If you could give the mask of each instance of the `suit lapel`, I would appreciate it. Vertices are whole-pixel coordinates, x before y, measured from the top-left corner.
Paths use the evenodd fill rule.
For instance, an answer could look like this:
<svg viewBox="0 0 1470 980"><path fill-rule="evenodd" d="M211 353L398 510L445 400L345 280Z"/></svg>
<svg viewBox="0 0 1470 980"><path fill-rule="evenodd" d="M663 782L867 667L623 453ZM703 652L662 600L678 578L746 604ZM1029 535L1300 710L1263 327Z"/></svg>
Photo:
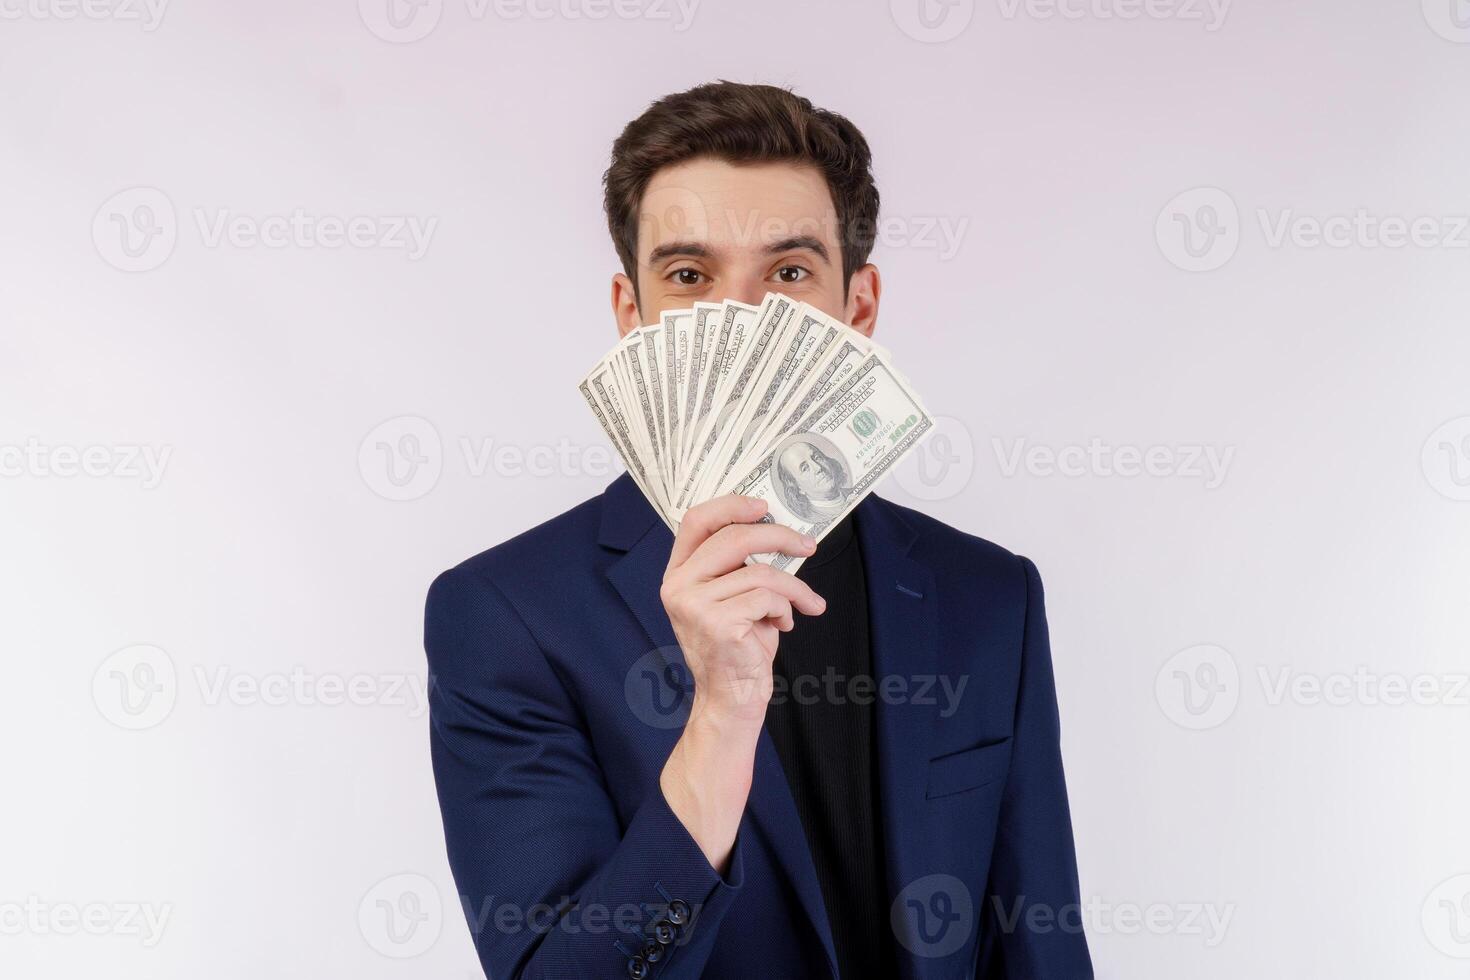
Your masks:
<svg viewBox="0 0 1470 980"><path fill-rule="evenodd" d="M858 507L857 529L865 563L874 674L880 686L889 678L901 678L909 695L919 692L918 683L931 683L937 672L937 600L932 569L907 557L916 532L890 504L872 495ZM927 774L935 722L933 703L908 696L900 698L879 698L876 704L876 755L890 902L907 885L935 869L926 863L927 834L921 821L926 805ZM919 980L935 962L909 956L899 949L899 967L904 980Z"/></svg>
<svg viewBox="0 0 1470 980"><path fill-rule="evenodd" d="M663 523L650 527L628 553L608 567L607 577L633 613L655 646L667 652L674 652L677 641L659 596L662 580L672 545L672 536Z"/></svg>

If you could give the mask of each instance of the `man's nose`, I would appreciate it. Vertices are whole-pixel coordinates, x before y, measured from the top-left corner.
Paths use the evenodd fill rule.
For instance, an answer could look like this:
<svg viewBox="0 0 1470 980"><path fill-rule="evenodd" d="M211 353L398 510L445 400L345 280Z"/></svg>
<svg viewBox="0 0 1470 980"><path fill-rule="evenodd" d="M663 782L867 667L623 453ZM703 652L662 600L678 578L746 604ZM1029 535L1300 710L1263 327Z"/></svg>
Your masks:
<svg viewBox="0 0 1470 980"><path fill-rule="evenodd" d="M769 289L768 285L760 275L752 274L735 276L730 279L727 284L726 298L754 306L760 305Z"/></svg>

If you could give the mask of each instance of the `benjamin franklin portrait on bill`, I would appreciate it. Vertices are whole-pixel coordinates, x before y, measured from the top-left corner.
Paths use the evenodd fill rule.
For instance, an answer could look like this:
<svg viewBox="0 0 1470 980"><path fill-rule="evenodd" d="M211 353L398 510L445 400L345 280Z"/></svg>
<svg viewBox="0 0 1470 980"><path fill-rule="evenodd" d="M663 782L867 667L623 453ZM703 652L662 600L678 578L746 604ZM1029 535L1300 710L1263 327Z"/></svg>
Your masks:
<svg viewBox="0 0 1470 980"><path fill-rule="evenodd" d="M775 450L773 468L775 472L773 487L776 497L793 515L810 524L824 524L839 518L846 507L851 490L851 468L833 443L817 433L802 433L792 436Z"/></svg>

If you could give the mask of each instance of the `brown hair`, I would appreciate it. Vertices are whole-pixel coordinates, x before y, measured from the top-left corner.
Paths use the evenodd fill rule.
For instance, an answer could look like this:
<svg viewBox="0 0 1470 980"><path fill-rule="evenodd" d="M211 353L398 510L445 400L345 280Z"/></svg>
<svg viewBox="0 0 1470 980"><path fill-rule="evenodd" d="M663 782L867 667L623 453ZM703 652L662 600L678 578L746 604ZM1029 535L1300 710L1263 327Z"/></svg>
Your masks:
<svg viewBox="0 0 1470 980"><path fill-rule="evenodd" d="M737 83L722 80L661 98L626 126L612 146L611 164L604 175L604 203L609 229L623 267L637 289L638 212L649 181L660 169L704 155L734 163L789 161L815 165L824 175L835 207L842 258L844 292L854 272L867 262L876 234L879 197L871 172L871 154L864 135L845 117L818 107L785 88Z"/></svg>

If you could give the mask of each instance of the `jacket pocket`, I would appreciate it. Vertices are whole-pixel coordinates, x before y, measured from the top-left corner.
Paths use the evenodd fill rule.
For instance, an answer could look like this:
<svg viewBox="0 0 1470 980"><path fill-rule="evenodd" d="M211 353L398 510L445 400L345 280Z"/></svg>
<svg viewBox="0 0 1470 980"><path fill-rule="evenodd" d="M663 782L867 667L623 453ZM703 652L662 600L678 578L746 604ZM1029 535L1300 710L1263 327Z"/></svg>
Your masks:
<svg viewBox="0 0 1470 980"><path fill-rule="evenodd" d="M1008 770L1011 738L1006 738L952 753L930 760L926 798L931 799L952 795L983 786L1002 778Z"/></svg>

